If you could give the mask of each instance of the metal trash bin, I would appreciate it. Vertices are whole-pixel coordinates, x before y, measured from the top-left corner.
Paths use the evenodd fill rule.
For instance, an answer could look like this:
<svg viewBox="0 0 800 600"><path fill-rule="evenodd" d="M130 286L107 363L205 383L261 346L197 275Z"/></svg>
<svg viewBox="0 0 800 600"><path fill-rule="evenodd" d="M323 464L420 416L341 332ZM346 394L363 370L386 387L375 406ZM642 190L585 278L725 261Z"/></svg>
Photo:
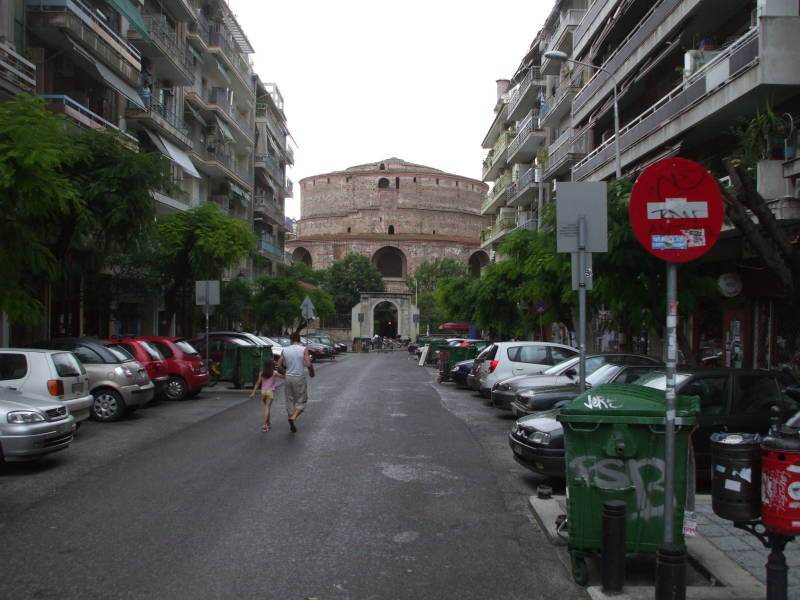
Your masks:
<svg viewBox="0 0 800 600"><path fill-rule="evenodd" d="M232 346L225 346L220 379L232 382L234 388L241 388L246 384L254 384L264 361L273 358L271 345L261 346Z"/></svg>
<svg viewBox="0 0 800 600"><path fill-rule="evenodd" d="M569 546L574 580L581 585L587 584L588 574L585 562L586 557L599 552L602 546L602 506L606 500L623 500L627 507L625 525L625 553L628 558L644 553L655 553L663 539L663 521L665 465L665 392L631 384L604 384L584 392L563 408L557 418L564 425L564 434L568 513ZM690 433L699 411L699 398L691 396L677 396L676 403L674 542L683 543L683 526L687 479L686 475Z"/></svg>
<svg viewBox="0 0 800 600"><path fill-rule="evenodd" d="M753 433L713 433L710 439L711 461L711 486L712 508L714 513L724 519L736 522L745 522L759 519L761 515L761 436Z"/></svg>

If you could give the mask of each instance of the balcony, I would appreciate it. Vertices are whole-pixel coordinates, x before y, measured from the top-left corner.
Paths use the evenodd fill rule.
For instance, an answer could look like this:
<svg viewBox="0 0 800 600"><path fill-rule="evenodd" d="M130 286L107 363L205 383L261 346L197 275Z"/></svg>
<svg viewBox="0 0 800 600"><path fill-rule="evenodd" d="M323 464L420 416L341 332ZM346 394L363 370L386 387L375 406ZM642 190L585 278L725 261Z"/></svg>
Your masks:
<svg viewBox="0 0 800 600"><path fill-rule="evenodd" d="M542 115L541 122L543 127L553 127L557 125L561 119L571 111L572 101L583 85L583 76L584 72L583 68L578 68L571 73L568 78L562 79L558 88L556 88L554 96L547 98L546 103L545 110Z"/></svg>
<svg viewBox="0 0 800 600"><path fill-rule="evenodd" d="M594 38L593 31L605 23L605 17L615 10L621 0L602 0L591 3L581 21L573 32L573 40L572 49L575 56L581 56L584 45Z"/></svg>
<svg viewBox="0 0 800 600"><path fill-rule="evenodd" d="M232 154L226 151L222 144L207 144L199 140L192 140L192 145L190 152L199 160L196 164L198 169L215 178L237 178L238 182L249 190L252 186L253 174L249 168L241 165Z"/></svg>
<svg viewBox="0 0 800 600"><path fill-rule="evenodd" d="M545 132L539 124L539 115L538 111L531 110L527 115L518 128L519 132L512 142L509 144L507 152L507 159L509 163L530 163L534 158L539 147L544 143L546 136Z"/></svg>
<svg viewBox="0 0 800 600"><path fill-rule="evenodd" d="M293 182L289 179L287 178L285 183L285 187L286 197L293 197Z"/></svg>
<svg viewBox="0 0 800 600"><path fill-rule="evenodd" d="M138 31L132 28L128 32L128 37L152 62L159 78L173 81L177 85L191 85L194 80L194 67L186 45L179 41L175 30L171 29L167 23L165 15L158 15L146 14L142 17L149 34L149 39L145 39Z"/></svg>
<svg viewBox="0 0 800 600"><path fill-rule="evenodd" d="M517 121L521 119L527 110L532 107L540 92L545 86L544 77L538 67L531 67L520 82L518 92L508 105L508 121Z"/></svg>
<svg viewBox="0 0 800 600"><path fill-rule="evenodd" d="M285 182L285 176L284 171L275 159L267 154L260 154L255 156L255 167L263 169L269 174L275 184L280 187L283 187Z"/></svg>
<svg viewBox="0 0 800 600"><path fill-rule="evenodd" d="M482 231L481 236L481 247L484 248L496 243L503 237L515 229L517 225L516 217L512 216L503 216L498 218L492 226Z"/></svg>
<svg viewBox="0 0 800 600"><path fill-rule="evenodd" d="M494 214L499 206L505 206L506 196L506 191L511 184L511 174L506 174L499 178L495 183L481 207L481 214Z"/></svg>
<svg viewBox="0 0 800 600"><path fill-rule="evenodd" d="M189 128L172 108L158 102L152 97L144 103L147 107L143 110L129 102L126 112L126 116L129 121L136 121L172 138L187 148L191 145Z"/></svg>
<svg viewBox="0 0 800 600"><path fill-rule="evenodd" d="M586 9L570 9L562 13L561 18L554 32L551 36L548 45L548 50L567 50L569 55L572 48L572 33L580 23L586 13ZM558 73L560 61L544 58L542 62L541 70L544 75L554 75Z"/></svg>
<svg viewBox="0 0 800 600"><path fill-rule="evenodd" d="M78 0L26 0L27 18L27 26L34 33L54 46L64 50L71 51L74 44L72 40L79 42L104 64L118 74L130 85L138 86L140 82L141 54L132 44L117 33L96 16L94 11Z"/></svg>
<svg viewBox="0 0 800 600"><path fill-rule="evenodd" d="M521 175L514 186L509 190L506 206L528 206L537 200L537 196L539 185L535 180L535 169L531 168Z"/></svg>
<svg viewBox="0 0 800 600"><path fill-rule="evenodd" d="M587 138L589 131L586 129L576 132L570 128L563 133L549 148L548 158L545 171L545 179L548 180L568 172L573 165L587 154L588 141Z"/></svg>
<svg viewBox="0 0 800 600"><path fill-rule="evenodd" d="M681 4L683 0L664 0L655 6L641 19L637 25L619 45L611 56L601 66L607 71L616 76L618 71L634 53L646 53L645 43L656 31L665 19ZM575 97L573 101L573 114L575 115L586 106L587 110L589 101L595 98L602 98L605 94L600 90L604 85L612 86L607 73L598 70ZM634 68L638 66L637 61L630 61L629 68Z"/></svg>
<svg viewBox="0 0 800 600"><path fill-rule="evenodd" d="M276 224L283 227L285 222L285 217L284 213L273 200L262 194L256 194L254 197L253 210L254 208L254 215L260 215L262 218L267 217Z"/></svg>
<svg viewBox="0 0 800 600"><path fill-rule="evenodd" d="M120 130L117 126L104 119L81 104L66 95L42 95L41 97L45 100L50 111L57 114L62 114L70 118L77 124L82 127L97 129L113 129L120 133L128 144L134 149L138 148L138 140L133 136Z"/></svg>
<svg viewBox="0 0 800 600"><path fill-rule="evenodd" d="M509 123L509 119L507 117L509 104L505 103L495 115L494 119L482 143L482 147L486 149L491 149L497 141L498 138Z"/></svg>
<svg viewBox="0 0 800 600"><path fill-rule="evenodd" d="M258 239L256 242L256 248L260 251L267 253L279 258L283 258L283 250L272 242L266 239Z"/></svg>
<svg viewBox="0 0 800 600"><path fill-rule="evenodd" d="M661 145L677 138L690 128L699 131L706 119L725 110L738 116L742 113L736 109L737 101L772 79L771 83L785 86L786 90L798 84L796 72L788 65L783 69L778 69L778 57L791 48L796 56L800 56L800 45L787 31L779 32L780 25L774 20L762 26L775 29L769 32L772 45L766 49L759 48L760 30L754 28L727 47L656 103L649 107L620 129L620 152L624 163L633 161L652 150L651 146L657 141ZM612 174L615 155L613 135L573 166L573 177L576 181L603 178L606 171ZM749 100L743 99L742 104L746 109ZM761 57L761 53L773 55ZM766 70L766 64L773 66Z"/></svg>
<svg viewBox="0 0 800 600"><path fill-rule="evenodd" d="M35 79L36 69L35 65L24 58L13 50L11 46L3 42L0 42L0 88L10 95L16 95L22 93L35 94L36 83Z"/></svg>
<svg viewBox="0 0 800 600"><path fill-rule="evenodd" d="M505 167L507 163L506 156L507 145L512 141L515 136L515 131L510 130L502 133L493 147L489 152L483 164L483 181L494 181L497 177L501 169Z"/></svg>
<svg viewBox="0 0 800 600"><path fill-rule="evenodd" d="M206 39L210 52L220 55L229 63L245 88L249 90L253 90L250 82L253 74L252 68L248 61L244 59L238 51L236 44L225 25L220 23L208 25L208 36Z"/></svg>
<svg viewBox="0 0 800 600"><path fill-rule="evenodd" d="M253 142L255 127L248 117L242 115L230 101L229 89L216 87L210 90L197 81L191 86L186 86L185 92L189 98L201 104L204 111L214 111L220 115L227 117L227 121L235 125L236 131L241 134L241 138L249 144Z"/></svg>

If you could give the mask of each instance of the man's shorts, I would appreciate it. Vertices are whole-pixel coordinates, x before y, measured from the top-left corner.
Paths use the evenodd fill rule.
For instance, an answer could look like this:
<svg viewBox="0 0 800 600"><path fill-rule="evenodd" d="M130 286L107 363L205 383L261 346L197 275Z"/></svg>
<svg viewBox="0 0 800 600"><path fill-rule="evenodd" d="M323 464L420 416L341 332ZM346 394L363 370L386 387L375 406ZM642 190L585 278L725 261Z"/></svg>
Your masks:
<svg viewBox="0 0 800 600"><path fill-rule="evenodd" d="M287 412L290 416L298 409L304 409L308 399L306 378L303 376L286 376L284 386Z"/></svg>
<svg viewBox="0 0 800 600"><path fill-rule="evenodd" d="M266 402L268 401L271 403L274 397L274 390L269 389L271 390L261 390L261 395L262 401Z"/></svg>

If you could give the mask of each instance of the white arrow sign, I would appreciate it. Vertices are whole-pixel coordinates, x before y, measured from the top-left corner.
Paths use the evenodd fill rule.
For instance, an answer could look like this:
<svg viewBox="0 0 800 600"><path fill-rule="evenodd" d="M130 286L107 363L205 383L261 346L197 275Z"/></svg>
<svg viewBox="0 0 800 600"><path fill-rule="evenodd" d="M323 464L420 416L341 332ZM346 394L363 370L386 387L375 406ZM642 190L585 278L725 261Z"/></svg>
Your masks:
<svg viewBox="0 0 800 600"><path fill-rule="evenodd" d="M301 310L303 317L307 320L316 319L315 308L310 298L307 295L301 305Z"/></svg>

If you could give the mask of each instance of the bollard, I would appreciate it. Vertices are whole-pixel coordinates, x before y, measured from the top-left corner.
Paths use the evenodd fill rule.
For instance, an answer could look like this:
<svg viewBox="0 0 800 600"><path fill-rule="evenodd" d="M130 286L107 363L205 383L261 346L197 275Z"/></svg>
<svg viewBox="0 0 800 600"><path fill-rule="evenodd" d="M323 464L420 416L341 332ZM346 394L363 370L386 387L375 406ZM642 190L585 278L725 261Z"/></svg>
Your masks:
<svg viewBox="0 0 800 600"><path fill-rule="evenodd" d="M793 538L775 533L769 532L768 537L771 550L766 565L767 600L786 600L788 597L788 569L784 554L785 545Z"/></svg>
<svg viewBox="0 0 800 600"><path fill-rule="evenodd" d="M670 543L662 543L657 551L656 572L656 600L686 600L686 566L687 558L685 545Z"/></svg>
<svg viewBox="0 0 800 600"><path fill-rule="evenodd" d="M603 502L602 523L601 574L602 588L604 592L621 592L624 584L625 576L625 522L626 502L619 500L610 500Z"/></svg>

